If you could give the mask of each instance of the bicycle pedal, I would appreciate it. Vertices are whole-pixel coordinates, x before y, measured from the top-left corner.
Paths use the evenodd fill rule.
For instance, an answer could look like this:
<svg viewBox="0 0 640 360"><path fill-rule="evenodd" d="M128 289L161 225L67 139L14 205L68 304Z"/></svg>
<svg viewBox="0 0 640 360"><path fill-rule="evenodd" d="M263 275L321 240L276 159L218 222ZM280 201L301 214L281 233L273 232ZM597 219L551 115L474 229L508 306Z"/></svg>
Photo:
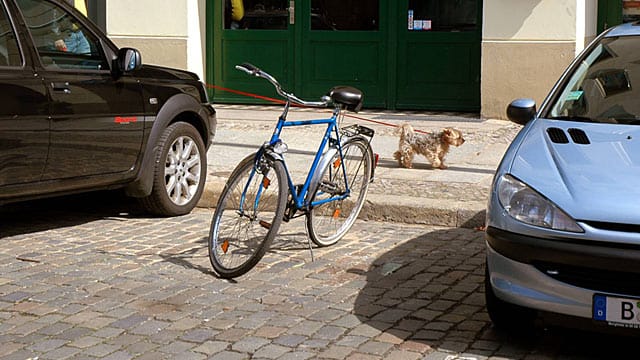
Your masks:
<svg viewBox="0 0 640 360"><path fill-rule="evenodd" d="M334 195L338 194L342 192L340 188L337 184L325 180L320 183L319 188L321 191Z"/></svg>

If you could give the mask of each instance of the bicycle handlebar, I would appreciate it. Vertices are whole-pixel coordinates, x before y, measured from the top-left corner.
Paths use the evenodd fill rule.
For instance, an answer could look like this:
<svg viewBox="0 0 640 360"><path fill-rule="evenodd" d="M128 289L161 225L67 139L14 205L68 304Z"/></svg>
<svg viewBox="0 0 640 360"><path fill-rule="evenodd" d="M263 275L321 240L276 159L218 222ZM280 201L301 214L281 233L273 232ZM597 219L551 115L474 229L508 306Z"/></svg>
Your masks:
<svg viewBox="0 0 640 360"><path fill-rule="evenodd" d="M258 77L263 78L270 82L275 88L278 94L283 97L290 101L300 105L312 107L327 107L331 99L327 96L323 96L320 102L315 102L305 101L300 99L293 94L284 91L278 81L271 75L257 67L249 63L244 63L236 66L235 65L235 69L243 71L249 75Z"/></svg>

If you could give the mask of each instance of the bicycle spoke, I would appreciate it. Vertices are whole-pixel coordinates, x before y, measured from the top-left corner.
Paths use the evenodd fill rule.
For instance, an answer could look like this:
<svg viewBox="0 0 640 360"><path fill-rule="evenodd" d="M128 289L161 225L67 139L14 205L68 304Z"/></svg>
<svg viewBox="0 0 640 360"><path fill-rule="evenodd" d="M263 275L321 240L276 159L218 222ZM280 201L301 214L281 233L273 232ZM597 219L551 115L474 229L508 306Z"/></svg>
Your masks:
<svg viewBox="0 0 640 360"><path fill-rule="evenodd" d="M344 157L333 162L325 171L322 183L315 192L314 201L326 200L334 196L342 195L349 191L348 198L330 201L323 204L314 206L309 212L307 220L307 227L312 240L320 246L327 246L335 243L346 234L355 221L364 202L369 183L370 170L372 165L368 152L368 144L363 141L354 141L345 143L343 150ZM326 181L341 191L331 193L321 191ZM345 172L348 177L345 179Z"/></svg>
<svg viewBox="0 0 640 360"><path fill-rule="evenodd" d="M253 157L248 157L234 171L220 197L214 217L209 241L210 259L217 273L223 277L233 277L241 275L251 269L264 254L276 233L283 215L285 205L281 198L286 201L286 189L282 180L285 176L281 163L274 168L266 169L263 174L253 171Z"/></svg>

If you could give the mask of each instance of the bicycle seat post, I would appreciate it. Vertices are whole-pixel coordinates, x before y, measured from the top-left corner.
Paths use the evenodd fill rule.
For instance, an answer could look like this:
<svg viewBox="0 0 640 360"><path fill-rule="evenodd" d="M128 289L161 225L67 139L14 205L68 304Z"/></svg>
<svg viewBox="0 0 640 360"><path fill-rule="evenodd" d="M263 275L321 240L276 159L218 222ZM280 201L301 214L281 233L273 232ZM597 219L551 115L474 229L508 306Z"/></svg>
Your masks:
<svg viewBox="0 0 640 360"><path fill-rule="evenodd" d="M335 106L333 112L334 116L336 119L336 126L337 130L340 130L342 122L344 118L344 111L343 107L339 104L335 104Z"/></svg>

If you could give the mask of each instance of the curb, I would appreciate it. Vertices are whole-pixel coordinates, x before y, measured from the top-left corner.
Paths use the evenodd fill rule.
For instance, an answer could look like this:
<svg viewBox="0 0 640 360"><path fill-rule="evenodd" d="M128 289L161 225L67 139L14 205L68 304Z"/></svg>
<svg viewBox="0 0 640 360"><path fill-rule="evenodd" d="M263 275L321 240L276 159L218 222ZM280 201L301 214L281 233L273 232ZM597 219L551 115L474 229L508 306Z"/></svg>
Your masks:
<svg viewBox="0 0 640 360"><path fill-rule="evenodd" d="M369 193L360 214L359 218L364 220L428 225L433 226L471 228L476 228L484 225L485 217L486 203L478 201L464 202L454 202L437 199L419 198L404 196L383 195ZM226 179L214 176L214 180L207 181L202 197L196 206L204 208L214 208L224 185Z"/></svg>

